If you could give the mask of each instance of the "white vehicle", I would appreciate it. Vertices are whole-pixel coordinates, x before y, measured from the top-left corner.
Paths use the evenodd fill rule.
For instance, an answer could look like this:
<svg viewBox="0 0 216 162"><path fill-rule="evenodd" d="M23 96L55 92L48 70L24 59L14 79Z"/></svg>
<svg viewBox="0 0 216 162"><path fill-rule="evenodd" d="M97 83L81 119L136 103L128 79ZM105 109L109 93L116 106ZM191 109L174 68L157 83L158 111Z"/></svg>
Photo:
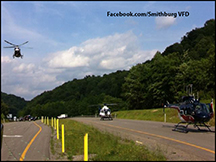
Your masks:
<svg viewBox="0 0 216 162"><path fill-rule="evenodd" d="M59 116L57 116L58 119L67 118L69 116L66 114L62 114Z"/></svg>
<svg viewBox="0 0 216 162"><path fill-rule="evenodd" d="M101 118L100 120L104 120L106 118L110 120L114 120L113 119L111 115L111 111L105 104L104 107L100 110L99 115Z"/></svg>
<svg viewBox="0 0 216 162"><path fill-rule="evenodd" d="M17 117L15 116L14 115L13 119L16 123L17 120Z"/></svg>

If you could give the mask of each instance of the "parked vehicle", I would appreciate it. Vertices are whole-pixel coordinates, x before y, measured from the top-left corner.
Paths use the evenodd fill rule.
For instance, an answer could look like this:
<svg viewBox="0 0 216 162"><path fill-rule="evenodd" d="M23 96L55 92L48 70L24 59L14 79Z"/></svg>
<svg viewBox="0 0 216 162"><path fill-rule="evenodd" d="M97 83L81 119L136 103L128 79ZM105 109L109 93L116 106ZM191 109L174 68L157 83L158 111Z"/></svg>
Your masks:
<svg viewBox="0 0 216 162"><path fill-rule="evenodd" d="M67 118L69 116L66 114L62 114L59 116L57 116L58 119Z"/></svg>

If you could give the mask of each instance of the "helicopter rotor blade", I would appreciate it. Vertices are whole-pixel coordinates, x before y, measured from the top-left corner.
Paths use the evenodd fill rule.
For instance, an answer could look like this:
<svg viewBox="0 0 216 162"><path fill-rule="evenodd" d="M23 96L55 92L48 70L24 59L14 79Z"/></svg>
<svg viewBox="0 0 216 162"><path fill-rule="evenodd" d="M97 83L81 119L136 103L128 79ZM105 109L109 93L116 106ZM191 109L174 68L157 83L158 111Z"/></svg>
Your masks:
<svg viewBox="0 0 216 162"><path fill-rule="evenodd" d="M33 49L33 47L23 47L21 48Z"/></svg>
<svg viewBox="0 0 216 162"><path fill-rule="evenodd" d="M15 48L15 46L5 46L7 47L3 47L6 48Z"/></svg>
<svg viewBox="0 0 216 162"><path fill-rule="evenodd" d="M19 46L23 45L29 42L27 41L23 43L17 46Z"/></svg>
<svg viewBox="0 0 216 162"><path fill-rule="evenodd" d="M5 42L14 46L16 46L16 45L6 40L4 40Z"/></svg>

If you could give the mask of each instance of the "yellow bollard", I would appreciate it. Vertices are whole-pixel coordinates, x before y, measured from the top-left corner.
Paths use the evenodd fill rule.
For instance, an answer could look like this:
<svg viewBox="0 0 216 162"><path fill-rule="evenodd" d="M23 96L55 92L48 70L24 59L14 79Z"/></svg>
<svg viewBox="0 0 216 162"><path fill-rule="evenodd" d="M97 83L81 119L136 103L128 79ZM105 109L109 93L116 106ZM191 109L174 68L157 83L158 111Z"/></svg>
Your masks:
<svg viewBox="0 0 216 162"><path fill-rule="evenodd" d="M43 115L41 118L41 122L43 123Z"/></svg>
<svg viewBox="0 0 216 162"><path fill-rule="evenodd" d="M88 133L86 133L86 135L84 137L84 161L88 161Z"/></svg>
<svg viewBox="0 0 216 162"><path fill-rule="evenodd" d="M59 119L57 119L57 139L59 139Z"/></svg>
<svg viewBox="0 0 216 162"><path fill-rule="evenodd" d="M51 127L53 127L53 116L51 119Z"/></svg>
<svg viewBox="0 0 216 162"><path fill-rule="evenodd" d="M62 153L66 152L65 151L64 140L64 124L62 124Z"/></svg>
<svg viewBox="0 0 216 162"><path fill-rule="evenodd" d="M47 124L49 127L49 117L47 117Z"/></svg>
<svg viewBox="0 0 216 162"><path fill-rule="evenodd" d="M57 121L55 117L55 131L57 127Z"/></svg>
<svg viewBox="0 0 216 162"><path fill-rule="evenodd" d="M44 119L44 124L46 124L46 115Z"/></svg>
<svg viewBox="0 0 216 162"><path fill-rule="evenodd" d="M54 128L56 131L56 118L54 118Z"/></svg>

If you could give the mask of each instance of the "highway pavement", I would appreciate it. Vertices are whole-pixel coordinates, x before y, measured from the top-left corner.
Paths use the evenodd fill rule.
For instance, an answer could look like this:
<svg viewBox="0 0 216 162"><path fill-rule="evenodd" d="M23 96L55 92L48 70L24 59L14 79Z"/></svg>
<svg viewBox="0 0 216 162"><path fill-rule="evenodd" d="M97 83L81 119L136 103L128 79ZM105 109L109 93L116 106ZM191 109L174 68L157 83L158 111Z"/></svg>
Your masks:
<svg viewBox="0 0 216 162"><path fill-rule="evenodd" d="M168 161L215 161L215 127L211 127L212 132L209 132L207 128L201 127L202 131L199 131L191 125L188 128L188 133L177 132L172 130L175 124L171 123L147 121L119 119L115 118L112 120L107 120L101 121L100 118L94 117L76 117L68 119L75 120L82 123L90 125L97 128L103 132L109 132L115 135L135 141L138 144L147 146L151 151L157 150L162 152L166 157ZM4 123L4 129L1 153L1 161L50 161L50 148L51 128L43 123L39 120L35 121L28 121Z"/></svg>
<svg viewBox="0 0 216 162"><path fill-rule="evenodd" d="M119 119L115 118L112 120L100 120L100 118L90 117L89 118L83 117L76 117L71 119L87 124L91 125L97 128L102 131L109 132L122 137L123 138L134 140L137 144L141 144L147 146L151 150L158 150L162 151L167 158L168 161L189 161L193 160L200 161L204 160L205 161L215 161L215 127L210 127L213 132L209 132L207 128L201 126L201 131L191 125L188 126L188 133L184 133L171 130L174 128L174 123L157 122L149 121L133 120Z"/></svg>
<svg viewBox="0 0 216 162"><path fill-rule="evenodd" d="M35 121L25 121L15 122L3 123L4 127L2 146L1 153L1 161L45 161L49 160L50 156L50 144L51 132L51 128L44 124L39 120Z"/></svg>

